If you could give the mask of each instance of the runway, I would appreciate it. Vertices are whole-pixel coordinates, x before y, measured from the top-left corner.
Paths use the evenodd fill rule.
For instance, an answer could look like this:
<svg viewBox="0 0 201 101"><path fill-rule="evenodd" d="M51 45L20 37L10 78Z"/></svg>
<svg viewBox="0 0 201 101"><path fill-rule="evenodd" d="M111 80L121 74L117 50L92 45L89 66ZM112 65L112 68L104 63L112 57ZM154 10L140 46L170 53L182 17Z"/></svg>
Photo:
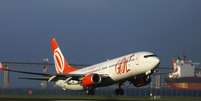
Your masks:
<svg viewBox="0 0 201 101"><path fill-rule="evenodd" d="M186 97L180 96L156 96L148 97L127 96L0 96L0 101L43 101L41 100L48 101L109 101L107 100L114 101L154 101L152 100L157 101L201 101L201 97L196 97L184 96Z"/></svg>

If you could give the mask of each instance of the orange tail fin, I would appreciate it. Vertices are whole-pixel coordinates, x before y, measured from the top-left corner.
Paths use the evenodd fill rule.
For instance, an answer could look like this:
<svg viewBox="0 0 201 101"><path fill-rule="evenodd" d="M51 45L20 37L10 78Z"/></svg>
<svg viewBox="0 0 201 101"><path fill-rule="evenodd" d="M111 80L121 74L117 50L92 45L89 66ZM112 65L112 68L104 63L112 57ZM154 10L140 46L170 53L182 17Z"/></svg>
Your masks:
<svg viewBox="0 0 201 101"><path fill-rule="evenodd" d="M71 72L76 70L76 68L74 68L68 64L67 60L66 60L61 51L59 47L55 38L51 38L51 43L50 41L51 46L51 50L54 58L55 66L55 67L57 74L67 74Z"/></svg>

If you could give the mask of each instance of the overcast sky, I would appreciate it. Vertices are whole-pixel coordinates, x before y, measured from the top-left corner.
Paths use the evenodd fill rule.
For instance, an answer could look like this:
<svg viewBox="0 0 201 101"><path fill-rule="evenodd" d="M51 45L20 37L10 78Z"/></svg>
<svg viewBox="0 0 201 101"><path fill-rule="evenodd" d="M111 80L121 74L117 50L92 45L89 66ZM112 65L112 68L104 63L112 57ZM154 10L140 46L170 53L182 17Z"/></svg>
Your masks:
<svg viewBox="0 0 201 101"><path fill-rule="evenodd" d="M152 51L159 55L163 64L167 64L169 59L175 56L181 55L183 53L190 57L196 61L201 61L200 50L201 52L201 2L194 0L170 0L166 1L158 0L112 0L70 0L72 1L64 0L27 0L19 0L15 1L11 0L1 0L0 3L0 59L12 59L32 61L41 61L45 57L52 58L50 51L49 41L52 36L56 37L65 56L73 63L87 63L91 64L102 61L108 58L111 58L128 53L138 51Z"/></svg>
<svg viewBox="0 0 201 101"><path fill-rule="evenodd" d="M201 62L201 5L201 0L0 0L0 60L29 61L40 61L44 58L49 58L53 60L51 55L49 42L51 37L55 36L59 43L62 51L71 63L84 64L94 64L111 58L120 56L131 52L142 51L149 51L154 52L161 58L161 65L169 65L171 58L177 56L184 54L197 62Z"/></svg>

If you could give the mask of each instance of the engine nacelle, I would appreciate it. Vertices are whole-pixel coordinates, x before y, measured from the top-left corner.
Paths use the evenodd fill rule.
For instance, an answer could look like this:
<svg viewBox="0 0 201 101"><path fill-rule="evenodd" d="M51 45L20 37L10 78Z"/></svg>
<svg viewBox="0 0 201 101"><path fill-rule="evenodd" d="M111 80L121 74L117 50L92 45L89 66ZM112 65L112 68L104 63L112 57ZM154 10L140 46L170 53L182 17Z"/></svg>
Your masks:
<svg viewBox="0 0 201 101"><path fill-rule="evenodd" d="M88 87L94 85L95 85L101 82L101 76L97 74L92 74L84 76L81 82L83 86L84 87Z"/></svg>
<svg viewBox="0 0 201 101"><path fill-rule="evenodd" d="M70 80L67 84L66 80L59 80L55 82L55 85L62 88L64 90L68 90L66 89L73 90L83 90L83 86L78 83L78 81Z"/></svg>
<svg viewBox="0 0 201 101"><path fill-rule="evenodd" d="M135 87L139 87L144 86L150 83L151 81L151 79L149 75L146 75L142 74L144 75L139 75L130 80L130 81Z"/></svg>

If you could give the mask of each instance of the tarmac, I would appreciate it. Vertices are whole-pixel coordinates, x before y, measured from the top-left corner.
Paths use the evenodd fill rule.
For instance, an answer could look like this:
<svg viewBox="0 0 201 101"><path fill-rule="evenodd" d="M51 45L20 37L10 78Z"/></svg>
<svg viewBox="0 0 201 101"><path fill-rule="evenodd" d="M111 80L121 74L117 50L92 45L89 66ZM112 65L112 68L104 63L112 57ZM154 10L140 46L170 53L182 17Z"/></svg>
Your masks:
<svg viewBox="0 0 201 101"><path fill-rule="evenodd" d="M0 101L44 101L42 100L47 101L201 101L201 97L184 96L151 96L153 97L148 96L142 97L144 96L138 97L140 96L0 96Z"/></svg>

